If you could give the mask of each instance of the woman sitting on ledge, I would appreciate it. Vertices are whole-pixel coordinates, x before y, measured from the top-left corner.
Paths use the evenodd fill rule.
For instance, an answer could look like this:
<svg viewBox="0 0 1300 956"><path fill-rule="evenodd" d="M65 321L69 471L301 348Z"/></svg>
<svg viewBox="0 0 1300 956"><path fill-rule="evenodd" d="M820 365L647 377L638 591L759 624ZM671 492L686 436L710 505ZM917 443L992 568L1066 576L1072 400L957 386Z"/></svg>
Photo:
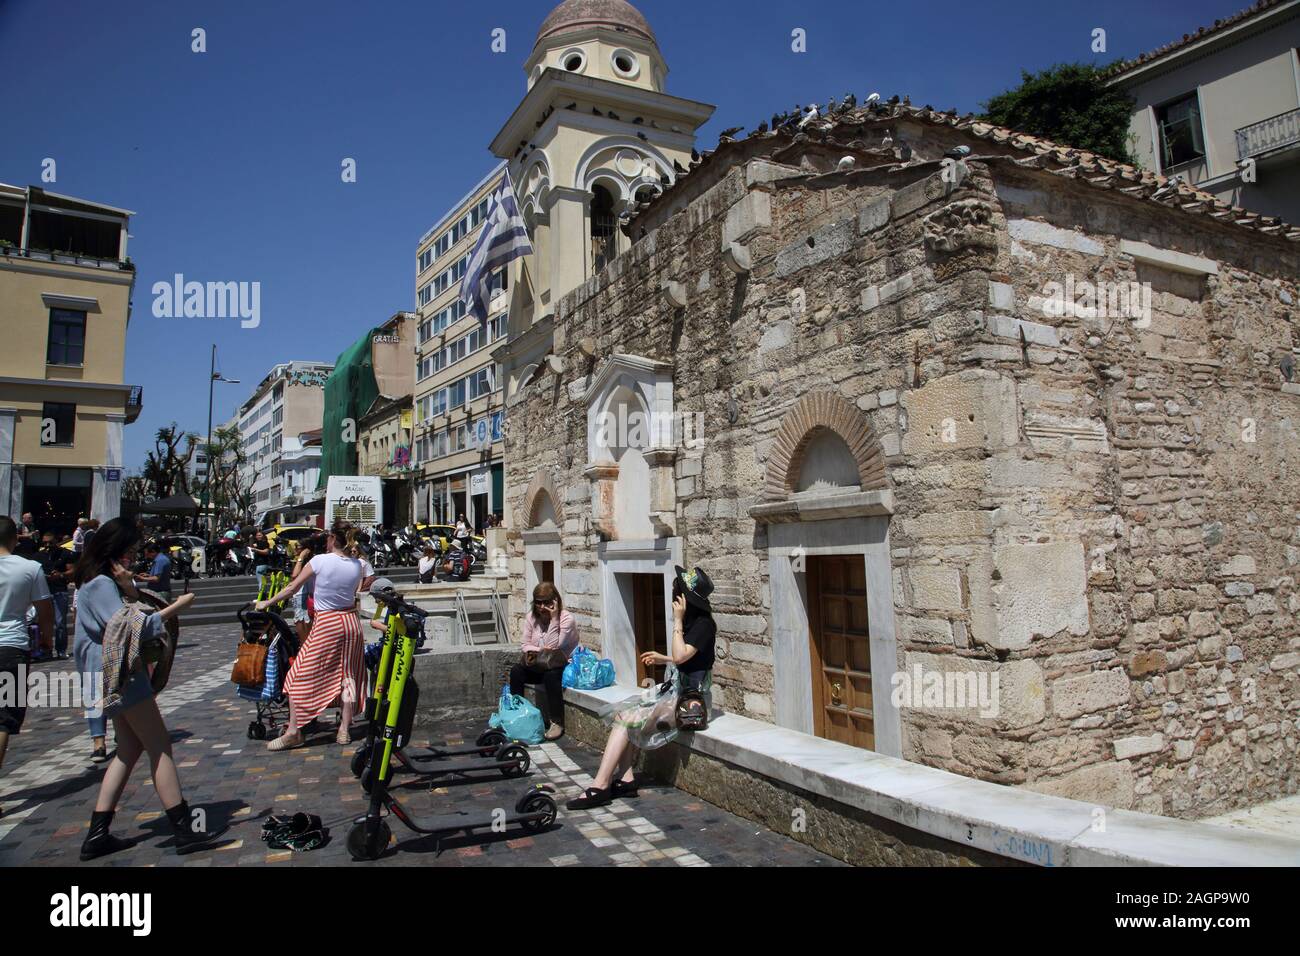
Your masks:
<svg viewBox="0 0 1300 956"><path fill-rule="evenodd" d="M576 623L571 614L563 609L563 603L557 588L551 582L541 582L534 589L532 607L524 622L522 640L523 661L513 666L510 673L511 695L522 696L525 684L543 684L546 692L548 724L544 737L553 742L563 736L564 706L562 679L563 671L578 644Z"/></svg>
<svg viewBox="0 0 1300 956"><path fill-rule="evenodd" d="M708 598L714 587L707 575L699 568L689 572L677 566L672 590L674 622L670 656L649 651L641 656L642 663L648 668L658 664L673 664L676 668L675 685L667 707L663 706L663 699L621 710L615 714L600 766L592 787L565 805L572 810L604 806L617 797L636 796L637 786L633 769L637 749L655 749L673 738L676 725L658 726L664 719L675 720L677 698L687 691L707 693L711 686L716 628Z"/></svg>

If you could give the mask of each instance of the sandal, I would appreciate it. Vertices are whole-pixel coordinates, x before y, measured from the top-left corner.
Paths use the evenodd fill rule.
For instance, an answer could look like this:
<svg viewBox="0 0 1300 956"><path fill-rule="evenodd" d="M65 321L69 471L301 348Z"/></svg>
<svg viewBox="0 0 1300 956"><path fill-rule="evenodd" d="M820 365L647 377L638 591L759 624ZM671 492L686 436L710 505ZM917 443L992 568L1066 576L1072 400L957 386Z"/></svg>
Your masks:
<svg viewBox="0 0 1300 956"><path fill-rule="evenodd" d="M286 733L267 744L267 750L273 752L278 752L302 747L305 743L305 739L301 733L294 734Z"/></svg>
<svg viewBox="0 0 1300 956"><path fill-rule="evenodd" d="M555 741L563 737L565 732L563 726L558 724L553 723L547 729L544 734L544 740L550 742Z"/></svg>
<svg viewBox="0 0 1300 956"><path fill-rule="evenodd" d="M638 797L638 792L639 784L634 780L630 783L619 780L613 783L610 789L611 795L616 798L627 797Z"/></svg>
<svg viewBox="0 0 1300 956"><path fill-rule="evenodd" d="M346 746L350 745L352 741L351 728L349 727L340 726L336 735L336 743L341 746Z"/></svg>
<svg viewBox="0 0 1300 956"><path fill-rule="evenodd" d="M566 802L566 808L572 810L591 809L607 805L613 801L612 789L587 788L581 797Z"/></svg>

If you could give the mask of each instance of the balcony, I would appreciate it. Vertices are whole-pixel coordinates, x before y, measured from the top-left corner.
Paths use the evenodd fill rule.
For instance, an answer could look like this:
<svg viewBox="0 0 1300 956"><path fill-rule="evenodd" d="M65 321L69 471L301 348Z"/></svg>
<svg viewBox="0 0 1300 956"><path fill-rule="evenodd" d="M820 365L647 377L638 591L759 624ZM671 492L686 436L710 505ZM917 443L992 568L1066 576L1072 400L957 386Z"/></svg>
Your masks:
<svg viewBox="0 0 1300 956"><path fill-rule="evenodd" d="M21 248L7 241L0 241L0 256L11 258L50 262L102 269L121 271L134 271L135 267L130 259L118 259L93 256L81 253L33 248Z"/></svg>
<svg viewBox="0 0 1300 956"><path fill-rule="evenodd" d="M139 417L142 411L143 406L142 393L143 391L142 386L132 386L127 400L125 412L127 424L134 423Z"/></svg>
<svg viewBox="0 0 1300 956"><path fill-rule="evenodd" d="M1300 145L1300 109L1295 109L1236 130L1236 140L1239 161L1249 158L1255 158Z"/></svg>

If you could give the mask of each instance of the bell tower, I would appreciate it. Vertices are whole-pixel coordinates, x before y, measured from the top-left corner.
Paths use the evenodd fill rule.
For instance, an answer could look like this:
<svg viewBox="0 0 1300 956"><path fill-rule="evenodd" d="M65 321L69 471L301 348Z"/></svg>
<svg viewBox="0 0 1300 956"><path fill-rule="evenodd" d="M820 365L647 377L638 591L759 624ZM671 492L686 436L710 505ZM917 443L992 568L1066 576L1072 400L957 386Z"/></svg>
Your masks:
<svg viewBox="0 0 1300 956"><path fill-rule="evenodd" d="M523 99L491 144L492 152L507 163L534 249L533 255L514 263L509 342L499 355L506 378L506 402L550 351L552 322L558 300L598 272L631 244L619 226L634 203L676 181L676 167L688 168L697 130L713 115L713 106L669 95L665 90L668 68L653 31L643 15L627 0L564 0L545 18L524 68L527 88Z"/></svg>

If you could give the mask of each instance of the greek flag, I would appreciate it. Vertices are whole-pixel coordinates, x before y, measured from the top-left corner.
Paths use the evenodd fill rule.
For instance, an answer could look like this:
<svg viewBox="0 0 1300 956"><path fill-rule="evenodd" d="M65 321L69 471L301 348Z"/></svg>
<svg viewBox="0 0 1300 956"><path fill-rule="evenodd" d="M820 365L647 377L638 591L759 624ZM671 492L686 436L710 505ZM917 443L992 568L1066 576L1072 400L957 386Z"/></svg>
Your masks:
<svg viewBox="0 0 1300 956"><path fill-rule="evenodd" d="M460 296L467 312L478 317L481 329L487 326L491 278L495 272L514 260L533 253L526 228L518 207L508 170L493 196L487 217L463 277Z"/></svg>

